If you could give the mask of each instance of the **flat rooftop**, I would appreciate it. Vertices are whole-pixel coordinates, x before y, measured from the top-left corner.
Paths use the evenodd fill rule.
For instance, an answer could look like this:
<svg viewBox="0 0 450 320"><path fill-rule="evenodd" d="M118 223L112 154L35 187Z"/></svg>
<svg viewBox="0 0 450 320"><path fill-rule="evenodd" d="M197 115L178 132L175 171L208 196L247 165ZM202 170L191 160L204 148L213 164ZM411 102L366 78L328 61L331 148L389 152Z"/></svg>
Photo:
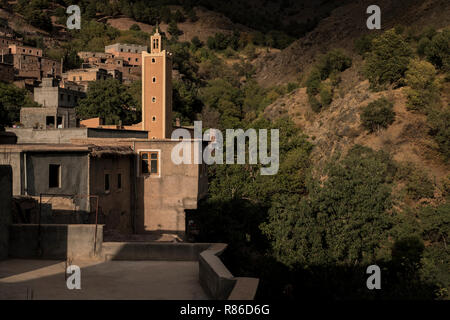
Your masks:
<svg viewBox="0 0 450 320"><path fill-rule="evenodd" d="M65 261L58 260L14 259L0 261L0 300L24 300L28 299L43 300L72 300L77 299L94 300L112 299L125 300L129 299L140 300L207 300L208 297L200 286L199 277L198 262L181 261L77 261L72 263L81 267L81 290L71 290L67 289L65 277Z"/></svg>

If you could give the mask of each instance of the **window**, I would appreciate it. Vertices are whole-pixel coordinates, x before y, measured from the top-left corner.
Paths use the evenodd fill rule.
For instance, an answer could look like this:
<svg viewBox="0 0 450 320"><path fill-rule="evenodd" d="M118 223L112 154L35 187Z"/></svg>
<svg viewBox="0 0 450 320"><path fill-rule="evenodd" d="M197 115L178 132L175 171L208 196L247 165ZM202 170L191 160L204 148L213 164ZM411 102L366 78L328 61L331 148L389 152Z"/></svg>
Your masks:
<svg viewBox="0 0 450 320"><path fill-rule="evenodd" d="M156 97L152 97L152 102L155 103L156 101Z"/></svg>
<svg viewBox="0 0 450 320"><path fill-rule="evenodd" d="M158 151L151 151L147 152L142 152L140 157L141 159L141 173L143 174L158 175L159 173L159 155Z"/></svg>
<svg viewBox="0 0 450 320"><path fill-rule="evenodd" d="M55 127L55 117L53 116L46 116L46 125L47 127L51 127L51 128Z"/></svg>
<svg viewBox="0 0 450 320"><path fill-rule="evenodd" d="M110 176L109 174L105 174L104 185L105 192L109 192L110 190Z"/></svg>
<svg viewBox="0 0 450 320"><path fill-rule="evenodd" d="M152 58L151 62L153 63L157 62L155 60L155 58Z"/></svg>
<svg viewBox="0 0 450 320"><path fill-rule="evenodd" d="M137 62L140 60L137 58L134 60Z"/></svg>
<svg viewBox="0 0 450 320"><path fill-rule="evenodd" d="M120 190L122 189L122 176L119 172L119 174L117 174L117 189Z"/></svg>
<svg viewBox="0 0 450 320"><path fill-rule="evenodd" d="M152 121L156 121L156 117L154 115L152 118Z"/></svg>
<svg viewBox="0 0 450 320"><path fill-rule="evenodd" d="M63 120L61 116L58 116L57 119L57 128L61 128L63 127L63 123L62 125Z"/></svg>
<svg viewBox="0 0 450 320"><path fill-rule="evenodd" d="M153 83L156 83L156 77L153 77L152 80Z"/></svg>
<svg viewBox="0 0 450 320"><path fill-rule="evenodd" d="M60 99L63 100L64 100L64 94L60 94Z"/></svg>
<svg viewBox="0 0 450 320"><path fill-rule="evenodd" d="M61 168L59 164L49 164L49 188L60 188L61 176Z"/></svg>

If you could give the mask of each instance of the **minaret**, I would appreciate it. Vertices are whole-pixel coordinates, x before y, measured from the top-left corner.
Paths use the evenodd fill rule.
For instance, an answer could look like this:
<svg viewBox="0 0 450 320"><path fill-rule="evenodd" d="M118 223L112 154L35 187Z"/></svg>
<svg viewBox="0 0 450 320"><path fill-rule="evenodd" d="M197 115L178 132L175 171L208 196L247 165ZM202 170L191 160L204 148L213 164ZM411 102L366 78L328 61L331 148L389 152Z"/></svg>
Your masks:
<svg viewBox="0 0 450 320"><path fill-rule="evenodd" d="M162 41L157 26L155 34L150 39L150 53L142 52L142 125L144 130L149 132L148 139L162 139L171 137L172 129L172 59L171 54L162 48Z"/></svg>

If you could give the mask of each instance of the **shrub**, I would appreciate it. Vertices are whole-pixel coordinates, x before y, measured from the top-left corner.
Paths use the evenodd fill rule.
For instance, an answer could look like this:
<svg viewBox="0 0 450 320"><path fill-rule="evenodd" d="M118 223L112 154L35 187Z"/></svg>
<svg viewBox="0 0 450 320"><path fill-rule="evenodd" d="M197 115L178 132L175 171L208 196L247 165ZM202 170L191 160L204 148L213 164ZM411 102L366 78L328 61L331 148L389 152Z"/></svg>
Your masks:
<svg viewBox="0 0 450 320"><path fill-rule="evenodd" d="M393 104L384 97L370 103L365 107L364 107L360 116L362 124L369 132L373 132L377 130L381 127L386 128L395 121L395 113L393 110Z"/></svg>
<svg viewBox="0 0 450 320"><path fill-rule="evenodd" d="M364 56L369 52L371 51L372 45L372 40L373 40L375 36L371 34L367 34L362 36L357 39L356 39L354 43L355 51L362 56Z"/></svg>
<svg viewBox="0 0 450 320"><path fill-rule="evenodd" d="M412 171L407 180L406 189L408 195L414 200L418 200L422 198L433 198L434 194L434 187L433 183L426 173L421 170L417 169Z"/></svg>
<svg viewBox="0 0 450 320"><path fill-rule="evenodd" d="M288 82L287 88L287 92L289 93L299 88L299 84L295 82L290 82L289 84Z"/></svg>
<svg viewBox="0 0 450 320"><path fill-rule="evenodd" d="M443 154L444 158L447 162L450 161L450 106L442 109L433 109L428 115L428 123L430 126L430 133L433 137L437 143L439 147L439 151Z"/></svg>
<svg viewBox="0 0 450 320"><path fill-rule="evenodd" d="M319 96L320 94L320 99L322 106L322 107L326 107L330 105L332 101L333 94L332 93L332 88L328 85L323 85L320 91Z"/></svg>
<svg viewBox="0 0 450 320"><path fill-rule="evenodd" d="M328 78L332 73L341 72L349 68L352 64L352 59L346 55L343 51L338 49L334 49L329 52L324 56L320 60L318 64L318 69L320 73L321 79L324 80Z"/></svg>
<svg viewBox="0 0 450 320"><path fill-rule="evenodd" d="M138 24L133 24L130 28L130 30L135 31L140 31L141 29Z"/></svg>
<svg viewBox="0 0 450 320"><path fill-rule="evenodd" d="M367 57L364 72L369 80L372 88L375 89L381 89L390 84L400 84L409 63L410 58L412 55L412 50L403 37L391 29L387 31L372 41L372 49Z"/></svg>
<svg viewBox="0 0 450 320"><path fill-rule="evenodd" d="M314 96L310 96L308 99L310 105L312 110L317 113L321 111L322 105L318 99Z"/></svg>
<svg viewBox="0 0 450 320"><path fill-rule="evenodd" d="M434 35L432 39L426 47L425 46L424 52L427 59L429 61L437 68L441 70L446 71L450 70L450 29L446 29L441 32Z"/></svg>
<svg viewBox="0 0 450 320"><path fill-rule="evenodd" d="M320 90L321 79L320 72L317 68L314 68L311 72L309 76L306 81L307 93L309 96L318 94Z"/></svg>
<svg viewBox="0 0 450 320"><path fill-rule="evenodd" d="M410 62L405 75L406 80L406 84L410 87L407 91L407 96L408 102L406 107L410 110L415 110L423 112L426 112L428 107L439 101L439 84L436 78L436 71L431 63L415 59Z"/></svg>

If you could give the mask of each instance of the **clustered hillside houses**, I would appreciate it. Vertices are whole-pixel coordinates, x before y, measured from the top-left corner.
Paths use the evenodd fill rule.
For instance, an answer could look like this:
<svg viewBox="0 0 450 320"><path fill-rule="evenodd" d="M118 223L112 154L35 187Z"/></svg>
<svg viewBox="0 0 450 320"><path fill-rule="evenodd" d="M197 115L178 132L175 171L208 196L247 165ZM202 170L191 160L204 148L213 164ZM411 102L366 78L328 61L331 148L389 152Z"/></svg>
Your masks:
<svg viewBox="0 0 450 320"><path fill-rule="evenodd" d="M74 70L63 70L62 61L55 61L44 57L41 49L24 46L20 40L4 37L0 37L0 80L28 89L40 107L22 108L20 115L20 125L7 128L0 135L0 165L11 165L13 174L13 191L17 223L27 223L38 220L43 223L102 223L105 230L125 234L147 234L184 239L190 224L186 216L207 193L207 176L204 164L174 164L171 160L171 149L180 141L171 139L172 131L178 127L172 125L172 54L163 49L161 36L158 31L150 39L151 47L122 44L115 44L105 47L105 52L80 52L79 56L83 61L82 68ZM114 77L123 83L142 79L142 122L129 126L106 126L99 117L79 121L75 111L80 100L86 96L87 86L90 82ZM197 143L204 147L207 141L191 140L192 144Z"/></svg>

